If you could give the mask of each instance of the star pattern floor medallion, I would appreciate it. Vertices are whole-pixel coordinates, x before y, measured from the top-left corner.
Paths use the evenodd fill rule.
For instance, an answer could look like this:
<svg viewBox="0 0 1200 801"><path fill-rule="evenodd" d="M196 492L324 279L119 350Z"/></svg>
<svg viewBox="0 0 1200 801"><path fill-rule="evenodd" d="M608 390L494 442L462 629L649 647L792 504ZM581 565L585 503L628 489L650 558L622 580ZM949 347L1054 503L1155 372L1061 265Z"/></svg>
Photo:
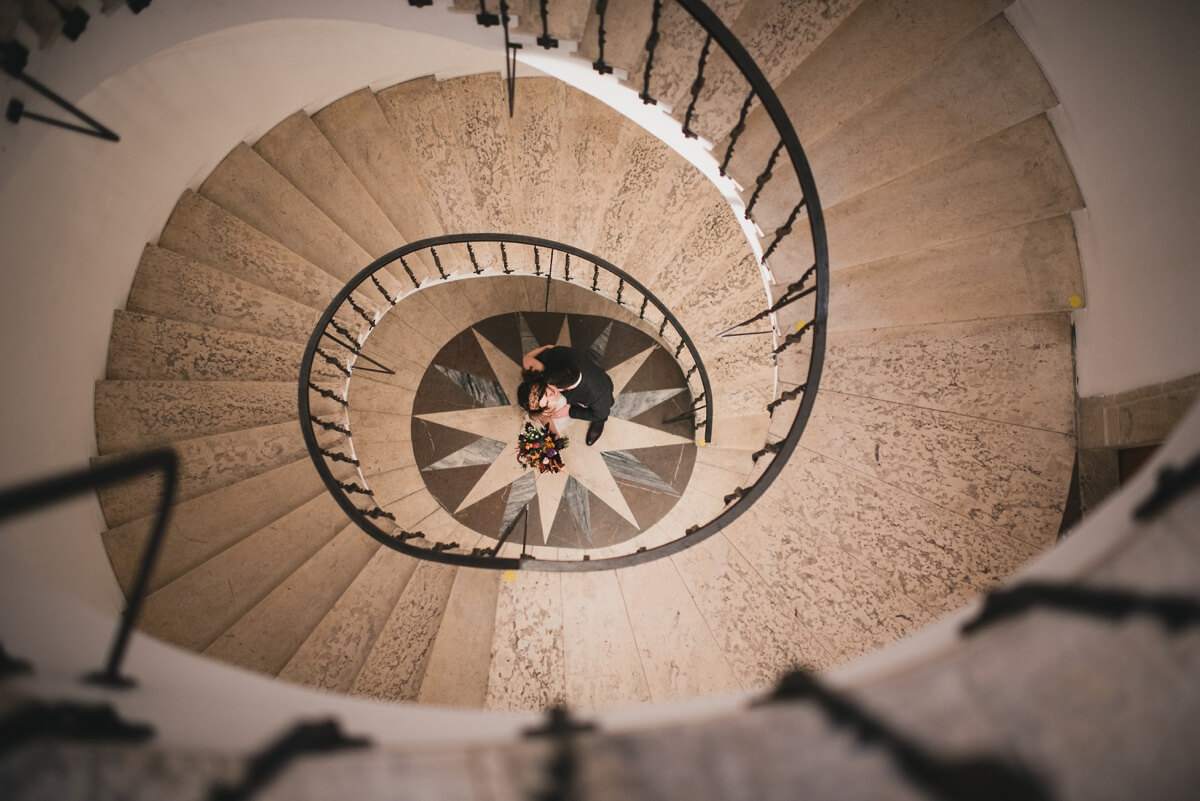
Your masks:
<svg viewBox="0 0 1200 801"><path fill-rule="evenodd" d="M574 549L604 548L629 540L659 521L678 501L690 478L696 457L691 421L665 423L690 407L691 400L682 371L672 357L648 335L631 326L596 316L520 311L489 318L458 334L439 351L425 372L415 397L411 434L415 459L426 485L438 502L463 525L490 538L498 539L528 505L529 515L510 539L536 545ZM564 453L564 472L538 475L519 466L515 456L517 436L527 418L512 402L520 377L520 362L524 352L546 344L568 345L587 351L613 379L616 398L613 412L599 441L591 448L584 443L587 421L565 420L559 429L572 440Z"/></svg>

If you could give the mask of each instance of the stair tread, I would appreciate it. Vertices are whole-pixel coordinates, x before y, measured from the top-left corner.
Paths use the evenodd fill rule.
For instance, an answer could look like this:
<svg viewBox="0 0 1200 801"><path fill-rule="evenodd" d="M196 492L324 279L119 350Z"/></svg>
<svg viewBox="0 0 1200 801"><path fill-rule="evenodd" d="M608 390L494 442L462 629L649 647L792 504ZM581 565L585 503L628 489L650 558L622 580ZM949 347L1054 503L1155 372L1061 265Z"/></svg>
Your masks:
<svg viewBox="0 0 1200 801"><path fill-rule="evenodd" d="M522 570L500 580L496 607L494 633L485 704L486 708L515 711L548 708L566 703L562 586L564 575Z"/></svg>
<svg viewBox="0 0 1200 801"><path fill-rule="evenodd" d="M303 304L317 311L322 312L344 283L303 258L201 195L187 190L181 197L159 239L159 246L189 257Z"/></svg>
<svg viewBox="0 0 1200 801"><path fill-rule="evenodd" d="M242 667L275 676L285 666L308 636L381 546L351 523L324 546L205 649L205 654Z"/></svg>
<svg viewBox="0 0 1200 801"><path fill-rule="evenodd" d="M318 689L341 692L348 691L395 607L411 575L419 563L414 559L386 547L380 547L279 673L280 678Z"/></svg>
<svg viewBox="0 0 1200 801"><path fill-rule="evenodd" d="M138 625L148 633L173 644L197 650L204 649L259 602L345 527L345 515L332 497L322 490L318 495L278 519L259 529L147 596Z"/></svg>
<svg viewBox="0 0 1200 801"><path fill-rule="evenodd" d="M501 578L497 572L480 570L457 570L438 631L433 641L417 698L420 703L482 707L486 700L493 639L496 626L496 610Z"/></svg>
<svg viewBox="0 0 1200 801"><path fill-rule="evenodd" d="M161 588L299 506L325 493L325 488L306 453L303 457L230 485L173 505L168 531L148 588L152 592ZM102 536L113 569L124 592L129 592L156 516L151 514L107 530Z"/></svg>
<svg viewBox="0 0 1200 801"><path fill-rule="evenodd" d="M127 305L128 310L191 323L200 323L228 330L304 344L318 319L314 310L302 304L179 254L148 244L139 263Z"/></svg>
<svg viewBox="0 0 1200 801"><path fill-rule="evenodd" d="M179 460L179 474L176 487L176 501L182 502L237 483L250 477L298 460L307 454L298 423L293 420L264 426L184 440L171 443ZM106 521L111 528L155 512L160 497L162 481L158 476L145 476L98 490ZM96 457L93 462L99 464L127 455L114 454L110 457Z"/></svg>
<svg viewBox="0 0 1200 801"><path fill-rule="evenodd" d="M256 152L368 253L375 259L407 242L309 116L302 111L298 111L281 122L261 137L253 146Z"/></svg>

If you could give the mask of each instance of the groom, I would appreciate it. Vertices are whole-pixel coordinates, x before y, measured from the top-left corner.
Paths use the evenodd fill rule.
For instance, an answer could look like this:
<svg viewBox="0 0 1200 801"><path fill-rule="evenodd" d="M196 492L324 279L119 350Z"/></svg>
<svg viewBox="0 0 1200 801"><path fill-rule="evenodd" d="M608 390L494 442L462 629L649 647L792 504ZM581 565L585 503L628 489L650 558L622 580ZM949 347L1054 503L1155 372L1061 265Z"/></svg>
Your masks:
<svg viewBox="0 0 1200 801"><path fill-rule="evenodd" d="M517 389L517 402L545 426L552 420L568 416L590 421L585 441L590 447L600 438L614 401L612 380L585 352L564 346L544 346L527 353L522 360L523 382Z"/></svg>

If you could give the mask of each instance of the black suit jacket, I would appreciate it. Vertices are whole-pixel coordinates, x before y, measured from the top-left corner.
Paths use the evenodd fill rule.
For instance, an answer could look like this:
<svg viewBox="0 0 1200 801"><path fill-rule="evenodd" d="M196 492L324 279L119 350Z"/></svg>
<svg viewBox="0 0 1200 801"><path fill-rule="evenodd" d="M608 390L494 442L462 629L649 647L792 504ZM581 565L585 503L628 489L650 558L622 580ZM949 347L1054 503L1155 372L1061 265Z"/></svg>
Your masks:
<svg viewBox="0 0 1200 801"><path fill-rule="evenodd" d="M569 416L573 418L594 421L602 421L608 418L614 401L612 380L585 352L564 346L557 346L542 352L536 357L544 366L546 375L554 375L566 366L574 374L581 375L581 382L573 389L558 387L570 405Z"/></svg>

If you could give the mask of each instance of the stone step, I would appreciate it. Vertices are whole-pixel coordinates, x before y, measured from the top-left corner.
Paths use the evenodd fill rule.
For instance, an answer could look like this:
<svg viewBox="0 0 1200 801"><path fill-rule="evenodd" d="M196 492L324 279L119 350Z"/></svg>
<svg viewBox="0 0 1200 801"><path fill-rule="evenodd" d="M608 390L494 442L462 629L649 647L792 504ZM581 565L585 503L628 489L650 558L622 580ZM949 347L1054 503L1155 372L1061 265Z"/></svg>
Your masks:
<svg viewBox="0 0 1200 801"><path fill-rule="evenodd" d="M568 576L531 570L520 570L499 580L485 708L516 711L548 708L566 703L562 583Z"/></svg>
<svg viewBox="0 0 1200 801"><path fill-rule="evenodd" d="M300 458L237 483L176 504L172 510L168 531L148 587L150 591L158 590L277 519L327 491L306 453ZM138 565L157 516L153 513L105 531L102 536L109 559L123 591L129 592L136 575Z"/></svg>
<svg viewBox="0 0 1200 801"><path fill-rule="evenodd" d="M416 566L348 691L352 695L387 701L416 701L425 675L429 659L459 568L432 562L420 562Z"/></svg>
<svg viewBox="0 0 1200 801"><path fill-rule="evenodd" d="M749 451L710 445L696 449L696 462L718 468L743 478L751 473L754 467Z"/></svg>
<svg viewBox="0 0 1200 801"><path fill-rule="evenodd" d="M771 418L763 411L733 416L717 415L714 421L712 440L712 444L726 451L732 450L753 452L762 448Z"/></svg>
<svg viewBox="0 0 1200 801"><path fill-rule="evenodd" d="M510 232L514 230L516 217L514 207L519 204L513 194L515 179L508 118L507 89L502 85L500 73L483 73L439 81L440 94L446 110L451 131L456 138L459 159L469 179L474 204L479 213L480 231Z"/></svg>
<svg viewBox="0 0 1200 801"><path fill-rule="evenodd" d="M809 631L815 640L825 646L831 664L840 665L909 634L934 619L934 613L916 603L893 577L875 570L826 535L830 517L847 518L846 508L857 508L860 499L838 499L839 506L824 498L810 510L807 506L785 518L779 510L801 506L791 501L783 488L771 487L768 497L761 499L725 530L726 538L764 582L783 598L796 627ZM820 515L820 525L808 524L809 517Z"/></svg>
<svg viewBox="0 0 1200 801"><path fill-rule="evenodd" d="M588 21L588 13L592 5L589 0L557 0L548 5L546 23L551 36L559 40L559 47L563 47L563 42L576 42L581 40ZM515 31L537 37L542 35L540 4L539 0L517 0L512 7L512 11L518 18Z"/></svg>
<svg viewBox="0 0 1200 801"><path fill-rule="evenodd" d="M331 495L323 491L319 495L234 544L150 595L146 599L139 625L147 633L176 645L194 650L203 650L332 539L346 524L345 515Z"/></svg>
<svg viewBox="0 0 1200 801"><path fill-rule="evenodd" d="M819 672L833 664L829 648L812 630L800 623L782 595L767 583L731 542L724 531L665 560L673 564L741 687L748 690L771 686L786 672L800 667Z"/></svg>
<svg viewBox="0 0 1200 801"><path fill-rule="evenodd" d="M437 189L421 197L431 199L436 216L443 224L444 232L473 232L487 230L475 201L470 179L460 157L454 123L446 107L439 84L431 75L393 86L379 92L376 96L385 116L391 124L395 140L408 152L410 169L416 172L425 186Z"/></svg>
<svg viewBox="0 0 1200 801"><path fill-rule="evenodd" d="M616 571L562 573L563 644L566 704L572 709L583 713L614 706L652 701L649 684L622 590L624 584L618 580Z"/></svg>
<svg viewBox="0 0 1200 801"><path fill-rule="evenodd" d="M249 146L243 143L233 149L200 186L199 193L334 277L343 284L373 260L371 255L353 240L332 220Z"/></svg>
<svg viewBox="0 0 1200 801"><path fill-rule="evenodd" d="M629 71L635 68L651 29L651 6L636 0L608 0L604 22L604 40L603 59L606 64L622 70ZM583 34L576 51L577 56L591 62L597 61L600 54L598 37L601 23L594 3L587 20Z"/></svg>
<svg viewBox="0 0 1200 801"><path fill-rule="evenodd" d="M498 571L461 569L456 572L437 634L432 644L417 699L424 704L483 707L487 697L501 575Z"/></svg>
<svg viewBox="0 0 1200 801"><path fill-rule="evenodd" d="M804 149L810 148L859 111L895 89L1009 5L1008 0L966 0L950 4L935 0L863 0L784 81L772 82ZM737 141L729 172L743 187L752 187L780 138L762 107L756 107L749 115L744 133ZM715 150L723 159L729 143L725 139Z"/></svg>
<svg viewBox="0 0 1200 801"><path fill-rule="evenodd" d="M1057 105L1057 99L1029 51L1001 14L977 29L922 71L842 124L835 135L823 138L808 148L808 156L814 175L820 175L820 199L827 208L896 178L953 151L997 133ZM767 231L783 225L801 193L793 170L785 169L765 189L755 210L755 220Z"/></svg>
<svg viewBox="0 0 1200 801"><path fill-rule="evenodd" d="M314 688L334 692L348 691L390 616L419 561L386 547L380 547L312 631L279 673L279 678Z"/></svg>
<svg viewBox="0 0 1200 801"><path fill-rule="evenodd" d="M558 171L553 195L558 198L561 242L595 253L602 209L606 209L616 186L611 172L620 162L623 143L631 126L602 102L580 92L568 91L563 115L561 141L572 143L570 147L559 147Z"/></svg>
<svg viewBox="0 0 1200 801"><path fill-rule="evenodd" d="M696 76L705 35L697 22L678 4L664 2L658 24L659 40L654 55L649 87L649 94L659 105L672 110L672 116L683 123L691 98L691 89ZM747 4L747 0L721 0L707 5L727 26L732 25ZM645 91L645 70L647 63L647 53L643 48L627 82L640 93ZM706 60L705 79L707 84L710 63L717 63L727 58L715 42L710 45ZM706 92L702 92L697 108L711 103ZM733 102L741 103L745 97L744 93Z"/></svg>
<svg viewBox="0 0 1200 801"><path fill-rule="evenodd" d="M987 523L1038 548L1053 543L1058 532L1074 459L1074 435L998 422L836 392L823 387L802 440L805 447L947 509Z"/></svg>
<svg viewBox="0 0 1200 801"><path fill-rule="evenodd" d="M658 703L686 698L735 692L741 688L704 618L671 560L659 559L642 565L615 571L645 674L651 700ZM680 671L681 663L689 667Z"/></svg>
<svg viewBox="0 0 1200 801"><path fill-rule="evenodd" d="M553 77L521 78L517 82L517 101L509 124L514 168L514 193L522 202L513 204L516 217L514 232L562 241L560 210L555 190L559 177L558 167L562 128L567 94L572 91L566 84Z"/></svg>
<svg viewBox="0 0 1200 801"><path fill-rule="evenodd" d="M944 157L872 191L862 194L826 211L826 226L830 242L840 243L831 253L831 270L929 248L962 239L1068 213L1082 206L1081 198L1061 148L1045 116L1040 115ZM786 283L812 264L811 244L804 238L788 238L779 249L781 259L771 265L781 283Z"/></svg>
<svg viewBox="0 0 1200 801"><path fill-rule="evenodd" d="M1068 434L1074 432L1075 402L1071 384L1061 379L1074 371L1070 320L1067 314L1056 313L1034 316L995 318L977 321L844 332L831 336L826 354L826 372L821 389Z"/></svg>
<svg viewBox="0 0 1200 801"><path fill-rule="evenodd" d="M397 137L373 93L365 88L337 100L312 116L313 121L394 226L408 242L446 233L446 228L433 205L425 201L432 193L414 166L420 156L410 154ZM423 257L407 260L418 281L436 274L433 264ZM397 267L397 276L403 271Z"/></svg>
<svg viewBox="0 0 1200 801"><path fill-rule="evenodd" d="M180 198L159 239L160 246L204 263L321 312L342 287L344 283L306 260L211 201L188 190Z"/></svg>
<svg viewBox="0 0 1200 801"><path fill-rule="evenodd" d="M178 456L180 470L176 487L176 502L182 502L237 483L250 477L301 459L307 454L298 423L292 420L275 424L175 442L171 446ZM162 480L158 475L137 478L97 491L108 526L114 527L154 512L161 496ZM101 464L126 454L114 454L110 457L95 457L92 463Z"/></svg>
<svg viewBox="0 0 1200 801"><path fill-rule="evenodd" d="M301 345L260 336L119 310L114 313L112 334L110 340L107 371L108 380L181 380L286 381L297 377L303 352Z"/></svg>
<svg viewBox="0 0 1200 801"><path fill-rule="evenodd" d="M312 308L179 254L148 244L140 260L126 307L130 311L151 314L187 323L200 323L217 328L303 344L310 336L319 316Z"/></svg>
<svg viewBox="0 0 1200 801"><path fill-rule="evenodd" d="M858 5L857 0L821 4L801 3L780 3L773 0L748 0L729 28L751 56L769 83L775 87L795 70L818 46ZM711 142L720 142L735 125L742 105L749 93L750 86L722 52L712 56L705 72L704 100L698 105L692 128ZM696 34L695 46L697 54L704 38ZM690 66L678 70L683 74L690 74ZM684 86L690 86L690 76Z"/></svg>
<svg viewBox="0 0 1200 801"><path fill-rule="evenodd" d="M205 649L204 654L238 666L273 676L280 672L381 546L355 525L350 524L331 540Z"/></svg>
<svg viewBox="0 0 1200 801"><path fill-rule="evenodd" d="M253 149L283 177L300 191L318 208L371 256L377 258L406 243L404 237L375 201L311 118L299 110L271 129L256 142Z"/></svg>
<svg viewBox="0 0 1200 801"><path fill-rule="evenodd" d="M398 386L390 380L395 377L377 374L356 372L349 394L351 420L353 424L357 415L361 412L385 413L406 419L411 415L414 392L406 387ZM357 429L352 425L351 429L357 438Z"/></svg>
<svg viewBox="0 0 1200 801"><path fill-rule="evenodd" d="M834 274L830 280L829 331L950 322L1071 310L1071 298L1081 299L1084 289L1073 225L1069 217L1064 215L992 232L923 250L849 267Z"/></svg>
<svg viewBox="0 0 1200 801"><path fill-rule="evenodd" d="M411 441L396 441L380 442L368 440L360 442L356 438L356 448L363 475L367 477L411 466L416 463Z"/></svg>
<svg viewBox="0 0 1200 801"><path fill-rule="evenodd" d="M180 440L230 432L296 420L296 384L293 380L274 382L239 381L99 381L96 385L96 423L99 454L147 448ZM314 413L325 413L337 408L333 402L314 401Z"/></svg>

